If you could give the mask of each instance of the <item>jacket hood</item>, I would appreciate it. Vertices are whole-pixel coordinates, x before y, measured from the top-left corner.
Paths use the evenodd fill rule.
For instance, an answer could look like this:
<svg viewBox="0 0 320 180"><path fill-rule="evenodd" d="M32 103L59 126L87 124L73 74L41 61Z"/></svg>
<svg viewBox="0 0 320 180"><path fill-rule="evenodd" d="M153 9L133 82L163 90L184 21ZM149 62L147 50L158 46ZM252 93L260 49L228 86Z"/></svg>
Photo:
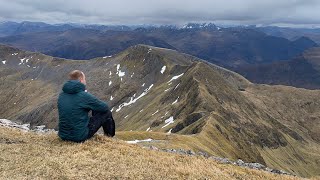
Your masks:
<svg viewBox="0 0 320 180"><path fill-rule="evenodd" d="M63 89L63 92L70 94L74 94L78 93L82 91L85 91L85 85L80 82L81 81L75 80L68 80L63 86L62 91Z"/></svg>

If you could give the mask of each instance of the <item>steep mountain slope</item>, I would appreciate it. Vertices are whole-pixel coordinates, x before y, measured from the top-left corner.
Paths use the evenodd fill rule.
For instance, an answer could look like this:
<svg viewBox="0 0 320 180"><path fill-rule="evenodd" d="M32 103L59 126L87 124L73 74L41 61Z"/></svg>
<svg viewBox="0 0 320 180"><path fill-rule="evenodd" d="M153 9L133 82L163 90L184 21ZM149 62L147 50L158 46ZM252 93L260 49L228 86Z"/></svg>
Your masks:
<svg viewBox="0 0 320 180"><path fill-rule="evenodd" d="M236 67L242 65L267 63L275 61L288 60L301 53L308 48L317 46L317 44L309 39L292 41L279 37L269 36L257 30L241 28L218 28L212 24L210 25L189 24L184 28L167 27L149 28L140 28L130 31L104 31L81 28L58 32L52 32L31 33L0 38L0 42L9 45L22 49L41 52L51 56L75 59L89 59L97 57L110 55L118 53L133 45L142 44L173 49L176 49L182 52L187 53L225 67Z"/></svg>
<svg viewBox="0 0 320 180"><path fill-rule="evenodd" d="M280 130L288 133L291 137L284 135L287 140L287 145L277 148L265 149L265 152L260 151L267 164L271 164L279 168L282 166L278 162L284 162L288 163L287 168L294 170L293 166L302 168L300 170L306 173L306 169L310 172L317 173L319 170L312 168L318 166L319 161L319 157L315 157L311 154L319 154L319 138L320 136L318 128L320 127L319 120L320 115L319 110L320 100L319 102L320 91L300 89L282 86L275 86L258 85L249 87L243 94L260 109L266 112L274 119L279 120L272 123ZM294 130L294 132L286 132L289 130ZM277 162L273 160L277 158Z"/></svg>
<svg viewBox="0 0 320 180"><path fill-rule="evenodd" d="M293 97L289 92L296 90L288 87L278 87L277 94L270 96L265 95L274 91L275 87L256 86L238 74L208 63L189 55L179 53L172 50L141 45L131 47L112 57L97 58L89 61L77 61L54 58L37 53L26 52L1 45L0 57L3 62L0 66L0 103L4 105L0 112L2 118L25 122L31 122L31 126L44 124L51 128L57 127L57 114L56 99L65 78L71 70L80 69L87 75L88 91L108 102L113 111L117 126L117 130L153 131L179 134L176 138L170 139L159 145L166 146L186 146L220 156L235 159L241 158L248 162L258 162L296 174L304 176L318 175L320 158L319 151L320 142L318 133L320 128L318 122L320 117L318 113L320 109L319 91L298 90ZM286 113L289 109L298 114L297 118L292 118ZM281 107L283 114L279 117L277 107ZM284 97L283 102L277 96ZM265 96L270 99L264 100Z"/></svg>
<svg viewBox="0 0 320 180"><path fill-rule="evenodd" d="M289 61L280 62L268 64L261 65L249 66L235 68L236 71L251 81L256 83L273 84L279 84L305 88L312 89L320 89L320 48L313 48L308 50L301 55Z"/></svg>

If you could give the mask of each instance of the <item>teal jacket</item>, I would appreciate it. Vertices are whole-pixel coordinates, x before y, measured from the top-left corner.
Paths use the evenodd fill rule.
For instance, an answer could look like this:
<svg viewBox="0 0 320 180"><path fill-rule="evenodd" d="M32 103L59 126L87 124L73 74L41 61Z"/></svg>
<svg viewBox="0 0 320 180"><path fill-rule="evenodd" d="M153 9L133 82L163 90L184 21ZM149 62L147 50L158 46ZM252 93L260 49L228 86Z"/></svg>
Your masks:
<svg viewBox="0 0 320 180"><path fill-rule="evenodd" d="M83 141L87 139L89 129L88 128L89 119L88 114L90 110L98 111L103 112L108 110L109 108L107 104L89 93L85 92L85 85L80 82L81 81L75 80L68 80L63 86L62 91L59 96L58 101L59 123L59 130L58 134L61 139L71 141L79 142Z"/></svg>

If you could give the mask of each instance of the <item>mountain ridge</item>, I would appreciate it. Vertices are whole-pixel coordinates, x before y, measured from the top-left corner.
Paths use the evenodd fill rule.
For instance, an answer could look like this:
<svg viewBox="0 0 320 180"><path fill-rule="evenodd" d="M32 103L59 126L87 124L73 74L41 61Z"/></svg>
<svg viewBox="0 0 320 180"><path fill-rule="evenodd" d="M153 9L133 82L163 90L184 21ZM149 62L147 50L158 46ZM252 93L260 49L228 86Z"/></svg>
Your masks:
<svg viewBox="0 0 320 180"><path fill-rule="evenodd" d="M235 159L242 159L248 162L258 162L279 169L283 169L291 173L307 177L318 175L317 163L320 158L315 152L319 145L319 125L315 123L320 117L318 113L319 107L317 98L320 92L300 89L292 97L290 93L297 88L281 86L277 87L253 84L238 74L211 64L200 61L196 57L180 53L177 51L143 45L136 45L111 57L96 58L90 61L68 60L47 56L42 54L22 51L4 46L0 46L0 59L7 62L0 65L1 73L0 93L0 101L4 106L0 113L4 118L29 123L33 126L45 124L49 129L57 127L57 115L56 98L65 79L70 71L76 69L82 70L87 76L88 91L107 102L112 109L116 121L117 131L150 131L177 134L182 136L169 136L169 143L156 145L171 147L187 147L194 150L201 150L213 155ZM296 113L296 117L286 113L288 106ZM278 92L270 97L266 94ZM282 115L277 115L278 111L283 111ZM283 158L290 159L290 163ZM148 134L143 137L147 139Z"/></svg>

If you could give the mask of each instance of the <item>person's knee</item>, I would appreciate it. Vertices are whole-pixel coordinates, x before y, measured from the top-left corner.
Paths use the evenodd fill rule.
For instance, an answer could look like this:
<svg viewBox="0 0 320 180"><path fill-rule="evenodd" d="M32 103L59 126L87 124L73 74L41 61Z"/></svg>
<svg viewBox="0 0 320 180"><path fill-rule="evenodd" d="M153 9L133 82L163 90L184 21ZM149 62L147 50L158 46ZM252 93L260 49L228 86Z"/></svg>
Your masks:
<svg viewBox="0 0 320 180"><path fill-rule="evenodd" d="M109 110L107 110L107 111L103 113L104 117L108 118L112 118L112 112Z"/></svg>
<svg viewBox="0 0 320 180"><path fill-rule="evenodd" d="M112 116L112 112L109 110L103 112L97 111L93 111L92 114L94 116L99 116L103 117L108 116Z"/></svg>

